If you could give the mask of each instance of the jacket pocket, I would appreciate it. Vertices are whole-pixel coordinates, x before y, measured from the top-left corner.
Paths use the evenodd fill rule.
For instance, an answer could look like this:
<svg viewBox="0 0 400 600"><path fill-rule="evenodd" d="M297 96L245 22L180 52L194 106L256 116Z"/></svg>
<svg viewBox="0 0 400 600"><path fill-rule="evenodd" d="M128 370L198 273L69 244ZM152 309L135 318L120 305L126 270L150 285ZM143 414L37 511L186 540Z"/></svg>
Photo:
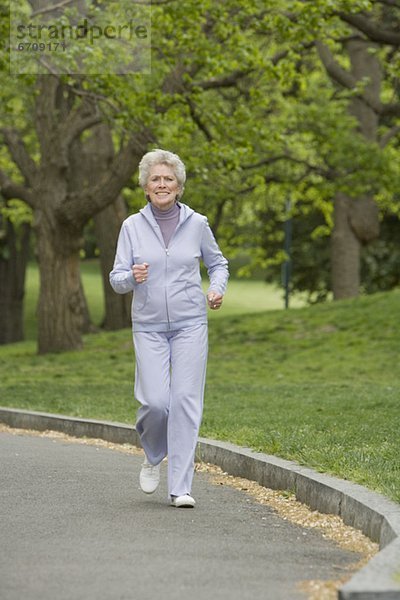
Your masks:
<svg viewBox="0 0 400 600"><path fill-rule="evenodd" d="M168 321L168 317L167 308L165 288L158 286L153 286L147 283L140 285L139 291L139 295L134 302L133 309L133 319L142 323L164 323Z"/></svg>
<svg viewBox="0 0 400 600"><path fill-rule="evenodd" d="M201 306L203 305L205 301L205 297L203 292L201 288L197 285L192 285L194 284L187 283L185 287L185 293L187 297L193 304L197 306Z"/></svg>
<svg viewBox="0 0 400 600"><path fill-rule="evenodd" d="M148 286L145 284L139 284L136 288L134 292L133 305L134 312L142 310L145 306L147 301L148 295Z"/></svg>
<svg viewBox="0 0 400 600"><path fill-rule="evenodd" d="M170 320L175 321L188 320L192 318L195 319L203 315L206 311L206 304L204 295L200 286L188 284L180 284L168 287L168 309Z"/></svg>

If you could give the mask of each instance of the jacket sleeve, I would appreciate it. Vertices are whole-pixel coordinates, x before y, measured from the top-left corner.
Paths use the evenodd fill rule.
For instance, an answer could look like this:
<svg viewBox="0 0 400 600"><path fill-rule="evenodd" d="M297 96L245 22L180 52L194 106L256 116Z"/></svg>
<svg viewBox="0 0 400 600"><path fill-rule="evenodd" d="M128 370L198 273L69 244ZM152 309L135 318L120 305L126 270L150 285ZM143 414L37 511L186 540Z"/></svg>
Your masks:
<svg viewBox="0 0 400 600"><path fill-rule="evenodd" d="M207 219L205 219L201 244L201 248L202 258L207 270L210 282L208 291L214 291L223 295L225 294L227 283L229 276L228 265L228 261L223 255L217 243L209 225Z"/></svg>
<svg viewBox="0 0 400 600"><path fill-rule="evenodd" d="M132 246L126 222L123 222L118 239L116 252L113 269L109 275L109 280L114 291L120 294L124 294L133 291L136 285L136 283L132 273L133 251Z"/></svg>

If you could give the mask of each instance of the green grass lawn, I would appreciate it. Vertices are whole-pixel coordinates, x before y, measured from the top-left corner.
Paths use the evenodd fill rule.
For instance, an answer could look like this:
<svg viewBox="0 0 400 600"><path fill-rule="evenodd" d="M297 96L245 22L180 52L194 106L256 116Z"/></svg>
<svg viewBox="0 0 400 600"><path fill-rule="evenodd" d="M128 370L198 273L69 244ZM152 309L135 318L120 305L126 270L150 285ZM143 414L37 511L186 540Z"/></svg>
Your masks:
<svg viewBox="0 0 400 600"><path fill-rule="evenodd" d="M225 440L284 457L365 485L400 502L400 343L400 290L353 300L288 310L265 310L274 293L259 282L238 282L232 281L223 311L210 314L210 354L204 416L201 432L203 436ZM130 330L86 335L84 351L37 356L34 340L0 347L0 385L2 405L93 418L134 423L136 405L133 398L134 362ZM97 316L101 319L101 309L97 308ZM27 315L27 323L32 322L32 316Z"/></svg>

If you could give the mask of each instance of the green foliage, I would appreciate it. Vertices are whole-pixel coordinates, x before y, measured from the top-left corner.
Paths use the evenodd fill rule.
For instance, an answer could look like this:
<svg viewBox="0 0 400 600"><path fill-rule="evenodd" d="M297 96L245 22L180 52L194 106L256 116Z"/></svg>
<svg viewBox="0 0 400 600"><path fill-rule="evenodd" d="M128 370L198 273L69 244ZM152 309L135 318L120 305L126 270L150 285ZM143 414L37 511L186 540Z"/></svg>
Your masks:
<svg viewBox="0 0 400 600"><path fill-rule="evenodd" d="M20 242L21 226L28 223L32 224L32 213L28 207L24 203L19 200L10 200L6 202L0 194L0 259L9 260L11 251L8 244L8 228L10 222L16 233L16 237L17 249L19 248Z"/></svg>
<svg viewBox="0 0 400 600"><path fill-rule="evenodd" d="M0 200L0 214L6 219L10 220L14 226L18 228L18 227L24 223L32 223L32 213L25 203L19 200L15 199L2 204Z"/></svg>
<svg viewBox="0 0 400 600"><path fill-rule="evenodd" d="M348 70L349 60L341 41L352 29L338 14L370 11L379 24L383 13L374 3L364 0L319 0L315 2L259 0L213 2L209 0L188 0L183 11L179 1L152 6L151 72L122 75L111 73L107 45L98 46L86 59L90 64L90 76L62 76L72 91L78 82L84 93L95 94L103 117L110 124L116 149L120 147L132 133L145 128L153 133L154 146L166 147L179 153L187 165L189 178L184 199L197 210L207 214L224 251L231 257L247 253L250 262L240 271L247 276L254 269L276 269L285 258L282 248L282 231L286 202L290 198L301 238L299 243L306 251L307 260L296 260L299 269L304 268L300 290L309 285L308 292L320 294L320 276L310 279L312 256L320 256L321 246L326 247L332 224L332 201L337 190L351 195L374 194L382 210L396 214L399 204L396 192L400 186L399 145L396 135L383 149L378 143L367 142L356 130L356 121L348 112L349 101L368 84L360 80L354 90L343 90L328 78L315 49L317 38L327 44L341 67ZM4 75L0 96L0 123L18 128L34 160L40 161L40 150L34 126L35 76L27 75L14 78ZM397 97L398 50L381 46L376 50L383 69L382 100L390 101ZM128 0L113 0L105 11L104 3L87 3L95 18L114 16L118 21L132 7ZM137 186L135 173L131 185L123 191L131 211L136 210L143 204L142 192ZM0 162L3 169L17 180L21 177L3 147L0 151ZM387 134L395 123L389 117L380 124L380 136ZM394 20L399 18L394 8Z"/></svg>

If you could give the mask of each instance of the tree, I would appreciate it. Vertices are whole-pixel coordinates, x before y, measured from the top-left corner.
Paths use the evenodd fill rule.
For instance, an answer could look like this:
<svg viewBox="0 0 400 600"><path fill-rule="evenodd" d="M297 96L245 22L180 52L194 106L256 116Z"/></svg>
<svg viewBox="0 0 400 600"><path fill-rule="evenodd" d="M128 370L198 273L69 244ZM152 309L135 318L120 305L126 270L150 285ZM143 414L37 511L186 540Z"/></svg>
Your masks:
<svg viewBox="0 0 400 600"><path fill-rule="evenodd" d="M25 291L25 274L29 256L31 227L25 208L19 203L9 203L3 200L4 205L0 207L0 303L0 344L4 344L21 341L24 337L23 322L23 303Z"/></svg>
<svg viewBox="0 0 400 600"><path fill-rule="evenodd" d="M83 310L79 267L79 256L83 228L88 220L107 206L113 203L128 180L151 138L146 130L133 134L113 160L109 171L100 175L97 181L91 185L87 183L78 190L73 184L73 145L85 131L101 122L101 117L97 103L90 95L82 97L75 92L83 89L65 85L58 77L50 75L38 77L36 104L36 131L40 147L40 164L35 163L29 154L22 138L16 130L4 130L5 139L11 155L18 166L26 182L22 187L18 196L30 205L33 211L40 275L40 292L38 309L39 331L38 343L39 353L77 348L81 347L82 318Z"/></svg>
<svg viewBox="0 0 400 600"><path fill-rule="evenodd" d="M100 256L100 265L103 283L103 292L105 300L105 315L102 325L105 329L114 330L129 326L130 322L130 295L116 295L109 284L109 273L113 265L116 241L122 222L127 215L126 207L122 197L118 196L114 202L107 206L93 217L94 231ZM71 147L70 156L71 171L70 178L70 189L72 193L78 193L81 189L95 186L98 182L100 173L106 173L110 167L115 154L111 131L107 122L101 122L84 135L84 139L80 138L75 140Z"/></svg>
<svg viewBox="0 0 400 600"><path fill-rule="evenodd" d="M400 131L396 120L400 115L400 103L381 99L391 88L395 97L397 71L395 67L400 42L397 25L400 21L400 6L382 1L351 3L338 1L321 3L319 8L309 8L304 2L300 12L303 20L307 19L315 38L315 45L320 59L337 92L348 101L347 111L355 118L354 135L364 139L366 149L373 152L375 147L375 160L383 162L378 156L381 151ZM332 234L331 268L333 293L336 299L359 295L360 285L361 248L379 236L379 213L376 201L380 191L379 185L382 181L382 172L377 179L371 178L352 189L336 189L334 201L334 224ZM323 27L315 26L318 11L324 22ZM289 17L294 21L294 14Z"/></svg>
<svg viewBox="0 0 400 600"><path fill-rule="evenodd" d="M4 127L2 131L4 140L23 182L10 181L14 196L20 198L32 208L41 281L38 313L39 323L39 352L56 351L77 348L81 346L82 316L84 309L79 274L79 253L84 225L108 206L114 203L136 169L139 159L156 138L152 130L162 131L174 106L180 104L190 109L190 98L198 90L225 86L227 76L236 80L237 62L232 66L222 52L205 69L199 58L215 46L215 34L225 36L225 30L219 32L221 12L237 10L237 2L227 2L226 6L214 8L207 2L201 7L192 2L193 20L177 19L180 12L173 2L163 14L162 28L165 35L162 47L154 50L166 59L157 63L151 78L147 80L122 80L115 77L91 79L83 77L62 77L56 74L37 75L33 83L35 152L28 148L25 132L19 127ZM82 164L80 160L90 139L87 132L106 121L110 115L115 118L115 108L120 109L115 129L120 145L106 172L92 162L92 171L99 174L95 182L89 177L82 177ZM181 58L174 45L177 23L183 32L182 39L198 40L192 56ZM10 177L3 171L1 180L6 184ZM218 76L221 70L228 71L228 75ZM165 93L164 99L159 93L160 85ZM235 41L230 41L228 45L234 49ZM99 157L102 166L105 157ZM36 5L44 12L43 6Z"/></svg>

